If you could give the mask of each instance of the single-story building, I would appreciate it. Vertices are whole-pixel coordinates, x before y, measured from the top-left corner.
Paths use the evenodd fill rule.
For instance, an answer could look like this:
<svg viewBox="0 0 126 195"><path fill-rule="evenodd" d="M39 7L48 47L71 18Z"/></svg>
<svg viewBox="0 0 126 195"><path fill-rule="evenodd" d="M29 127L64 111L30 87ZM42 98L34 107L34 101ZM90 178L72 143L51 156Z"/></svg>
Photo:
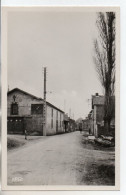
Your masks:
<svg viewBox="0 0 126 195"><path fill-rule="evenodd" d="M26 129L29 134L33 134L43 135L43 108L44 100L41 98L35 96L20 89L16 88L14 88L14 89L8 92L7 95L7 129L8 133L17 134L23 134ZM48 102L46 102L46 129L46 134L48 135L52 135L62 133L65 131L64 128L64 112L55 106Z"/></svg>

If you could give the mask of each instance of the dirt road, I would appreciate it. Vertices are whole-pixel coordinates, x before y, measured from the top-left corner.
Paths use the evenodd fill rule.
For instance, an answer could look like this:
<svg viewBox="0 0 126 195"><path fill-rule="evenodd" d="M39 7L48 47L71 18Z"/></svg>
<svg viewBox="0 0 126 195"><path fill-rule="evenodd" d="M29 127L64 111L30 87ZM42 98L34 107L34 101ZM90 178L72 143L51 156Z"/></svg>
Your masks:
<svg viewBox="0 0 126 195"><path fill-rule="evenodd" d="M78 185L87 185L86 180L84 176L86 176L88 171L89 167L100 158L103 161L108 160L112 154L111 152L99 151L95 151L84 148L82 142L81 144L82 139L82 135L78 132L73 132L73 133L51 136L44 139L43 138L34 143L24 146L13 151L8 151L8 184L11 185ZM96 185L96 182L91 184ZM104 183L104 182L100 184L102 185Z"/></svg>

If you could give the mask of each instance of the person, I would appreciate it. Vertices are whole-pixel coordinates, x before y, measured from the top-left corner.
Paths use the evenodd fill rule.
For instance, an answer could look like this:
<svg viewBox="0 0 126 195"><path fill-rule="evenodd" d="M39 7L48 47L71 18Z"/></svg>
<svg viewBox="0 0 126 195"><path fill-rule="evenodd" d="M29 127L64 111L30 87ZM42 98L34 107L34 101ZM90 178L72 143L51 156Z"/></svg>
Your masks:
<svg viewBox="0 0 126 195"><path fill-rule="evenodd" d="M27 141L27 130L25 128L25 138Z"/></svg>

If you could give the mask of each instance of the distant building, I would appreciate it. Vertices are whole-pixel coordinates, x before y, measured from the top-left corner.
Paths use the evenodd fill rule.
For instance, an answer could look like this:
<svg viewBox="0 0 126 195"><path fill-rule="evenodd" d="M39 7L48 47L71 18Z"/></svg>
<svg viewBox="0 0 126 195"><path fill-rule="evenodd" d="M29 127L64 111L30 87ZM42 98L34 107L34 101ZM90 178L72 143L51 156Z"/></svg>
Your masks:
<svg viewBox="0 0 126 195"><path fill-rule="evenodd" d="M23 134L25 129L26 130L31 134L35 135L33 134L43 135L43 104L44 102L42 98L39 98L18 88L16 88L8 92L7 97L7 116L8 122L7 127L8 133L19 134ZM47 135L51 135L61 133L65 132L64 127L64 112L58 108L48 102L46 104L47 119L46 126L47 131Z"/></svg>
<svg viewBox="0 0 126 195"><path fill-rule="evenodd" d="M68 114L64 114L64 124L65 132L69 132L69 119Z"/></svg>
<svg viewBox="0 0 126 195"><path fill-rule="evenodd" d="M71 132L76 130L76 124L75 120L74 120L67 116L69 115L65 114L64 115L64 124L65 132Z"/></svg>
<svg viewBox="0 0 126 195"><path fill-rule="evenodd" d="M69 132L72 132L76 130L76 123L74 119L71 119L69 116Z"/></svg>
<svg viewBox="0 0 126 195"><path fill-rule="evenodd" d="M76 130L79 130L77 131L82 130L83 130L83 118L80 118L76 120Z"/></svg>
<svg viewBox="0 0 126 195"><path fill-rule="evenodd" d="M87 131L90 133L88 134L93 134L92 130L93 128L92 127L93 123L92 118L92 109L91 111L88 115L88 117L86 117L83 121L83 131Z"/></svg>

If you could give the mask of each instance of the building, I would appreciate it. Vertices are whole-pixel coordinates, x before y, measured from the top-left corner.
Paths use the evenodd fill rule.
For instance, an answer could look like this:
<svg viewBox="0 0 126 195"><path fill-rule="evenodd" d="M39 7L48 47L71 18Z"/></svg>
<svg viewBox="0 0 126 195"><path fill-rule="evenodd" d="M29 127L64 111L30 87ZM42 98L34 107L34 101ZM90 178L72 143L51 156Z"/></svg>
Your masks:
<svg viewBox="0 0 126 195"><path fill-rule="evenodd" d="M80 118L76 120L76 130L79 131L81 130L82 132L83 128L83 118Z"/></svg>
<svg viewBox="0 0 126 195"><path fill-rule="evenodd" d="M100 96L97 92L96 94L92 96L92 121L93 123L91 133L92 131L96 138L97 136L98 138L98 125L102 124L104 120L104 106L105 98L104 96Z"/></svg>
<svg viewBox="0 0 126 195"><path fill-rule="evenodd" d="M64 114L64 124L65 132L69 132L69 119L68 114Z"/></svg>
<svg viewBox="0 0 126 195"><path fill-rule="evenodd" d="M22 90L17 88L15 88L7 93L7 116L8 122L7 127L8 133L19 134L23 134L26 129L30 135L43 135L43 106L44 100ZM62 133L65 131L64 128L64 112L50 103L46 101L46 134L48 135L52 135Z"/></svg>
<svg viewBox="0 0 126 195"><path fill-rule="evenodd" d="M86 131L90 133L88 134L93 134L92 129L93 129L92 126L92 114L91 116L92 112L92 110L88 115L83 121L83 131Z"/></svg>
<svg viewBox="0 0 126 195"><path fill-rule="evenodd" d="M72 132L76 130L76 124L75 120L70 118L69 116L68 118L68 114L64 114L64 122L65 132Z"/></svg>
<svg viewBox="0 0 126 195"><path fill-rule="evenodd" d="M74 119L71 119L69 116L69 129L68 127L69 132L72 132L76 130L76 123Z"/></svg>
<svg viewBox="0 0 126 195"><path fill-rule="evenodd" d="M89 113L88 118L90 122L90 130L91 134L95 135L95 137L99 137L101 134L105 134L106 133L104 127L104 110L105 100L105 96L102 96L97 93L96 94L92 96L92 111ZM110 124L113 130L115 127L115 110L113 110L111 124ZM114 95L111 99L113 104L115 102L115 98Z"/></svg>

